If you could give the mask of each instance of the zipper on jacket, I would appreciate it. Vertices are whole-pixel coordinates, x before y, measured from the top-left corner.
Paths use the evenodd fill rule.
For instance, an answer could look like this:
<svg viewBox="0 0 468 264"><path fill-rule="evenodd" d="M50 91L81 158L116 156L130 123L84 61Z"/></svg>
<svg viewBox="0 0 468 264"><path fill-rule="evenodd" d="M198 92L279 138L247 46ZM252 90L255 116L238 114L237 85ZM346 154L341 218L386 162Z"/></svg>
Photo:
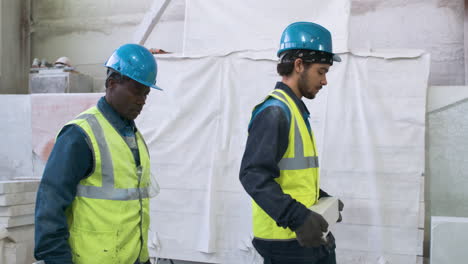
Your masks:
<svg viewBox="0 0 468 264"><path fill-rule="evenodd" d="M140 216L140 221L139 225L140 233L140 248L138 257L138 261L140 262L140 258L143 247L144 242L143 235L143 226L142 228L143 222L143 213L142 196L140 188L141 182L142 173L143 169L141 165L140 164L137 168L138 182L138 191L140 207L140 212L139 210Z"/></svg>

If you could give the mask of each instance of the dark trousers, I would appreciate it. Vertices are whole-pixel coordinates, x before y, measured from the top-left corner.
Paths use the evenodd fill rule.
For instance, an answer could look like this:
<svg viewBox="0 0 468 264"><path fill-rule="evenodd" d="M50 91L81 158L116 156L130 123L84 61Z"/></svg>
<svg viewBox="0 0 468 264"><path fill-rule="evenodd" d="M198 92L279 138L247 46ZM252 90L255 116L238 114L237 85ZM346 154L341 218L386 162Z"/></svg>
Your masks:
<svg viewBox="0 0 468 264"><path fill-rule="evenodd" d="M138 260L133 264L151 264L150 260L147 260L149 261L142 263L144 262L139 262Z"/></svg>
<svg viewBox="0 0 468 264"><path fill-rule="evenodd" d="M330 254L322 258L317 260L315 259L300 258L276 257L271 258L269 257L264 258L264 264L336 264L336 258L334 250Z"/></svg>
<svg viewBox="0 0 468 264"><path fill-rule="evenodd" d="M335 245L335 241L331 232L327 238L329 242L325 245L314 248L307 248L300 246L297 240L289 241L268 241L256 239L252 241L255 248L264 259L264 264L336 264Z"/></svg>

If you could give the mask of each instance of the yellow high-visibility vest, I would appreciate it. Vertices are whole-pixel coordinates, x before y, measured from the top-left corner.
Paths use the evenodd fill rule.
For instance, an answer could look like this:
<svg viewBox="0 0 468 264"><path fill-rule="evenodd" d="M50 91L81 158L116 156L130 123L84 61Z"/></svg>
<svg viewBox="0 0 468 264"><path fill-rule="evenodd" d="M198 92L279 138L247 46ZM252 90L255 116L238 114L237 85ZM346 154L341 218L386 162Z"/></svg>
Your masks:
<svg viewBox="0 0 468 264"><path fill-rule="evenodd" d="M287 150L278 164L280 171L280 176L274 180L280 185L283 192L290 195L294 199L308 208L317 202L319 194L319 173L318 154L316 151L315 141L312 132L309 131L301 113L292 98L285 92L279 89L275 89L266 99L273 97L283 102L289 108L291 115L289 134L289 140ZM253 216L253 229L254 237L266 240L292 240L296 238L295 232L288 228L279 227L275 221L257 204L253 200L252 204Z"/></svg>
<svg viewBox="0 0 468 264"><path fill-rule="evenodd" d="M94 170L90 176L80 181L77 190L76 197L66 212L70 236L68 240L73 255L73 264L132 264L139 258L142 263L149 259L147 244L149 223L149 198L150 174L150 162L148 150L143 138L139 132L135 132L141 165L137 166L130 148L118 132L96 107L92 107L67 124L76 124L83 129L89 139L94 159Z"/></svg>

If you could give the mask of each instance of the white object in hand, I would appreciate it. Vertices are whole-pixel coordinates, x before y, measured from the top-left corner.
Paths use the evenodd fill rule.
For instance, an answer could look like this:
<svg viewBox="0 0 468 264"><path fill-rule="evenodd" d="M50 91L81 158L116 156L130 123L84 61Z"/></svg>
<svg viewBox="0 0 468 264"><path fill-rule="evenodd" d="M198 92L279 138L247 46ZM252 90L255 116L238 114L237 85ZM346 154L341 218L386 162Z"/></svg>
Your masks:
<svg viewBox="0 0 468 264"><path fill-rule="evenodd" d="M327 222L329 226L327 232L324 233L324 238L326 237L329 232L331 228L337 221L339 217L338 198L332 197L324 197L320 199L319 199L317 203L310 207L309 209L323 216L323 217Z"/></svg>

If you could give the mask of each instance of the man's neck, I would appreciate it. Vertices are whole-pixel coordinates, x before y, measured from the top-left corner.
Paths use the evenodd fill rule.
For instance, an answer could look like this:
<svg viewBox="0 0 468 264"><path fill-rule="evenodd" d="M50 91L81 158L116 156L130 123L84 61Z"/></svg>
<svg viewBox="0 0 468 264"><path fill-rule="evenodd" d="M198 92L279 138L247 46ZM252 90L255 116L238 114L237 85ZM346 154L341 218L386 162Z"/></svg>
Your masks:
<svg viewBox="0 0 468 264"><path fill-rule="evenodd" d="M295 78L286 76L283 76L282 78L282 82L288 86L293 92L297 97L297 98L301 99L302 98L302 94L300 92L297 84L297 80Z"/></svg>
<svg viewBox="0 0 468 264"><path fill-rule="evenodd" d="M127 119L120 114L116 109L110 102L109 98L106 96L104 97L106 102L111 109L122 119L122 121L129 124L133 124L132 120Z"/></svg>

